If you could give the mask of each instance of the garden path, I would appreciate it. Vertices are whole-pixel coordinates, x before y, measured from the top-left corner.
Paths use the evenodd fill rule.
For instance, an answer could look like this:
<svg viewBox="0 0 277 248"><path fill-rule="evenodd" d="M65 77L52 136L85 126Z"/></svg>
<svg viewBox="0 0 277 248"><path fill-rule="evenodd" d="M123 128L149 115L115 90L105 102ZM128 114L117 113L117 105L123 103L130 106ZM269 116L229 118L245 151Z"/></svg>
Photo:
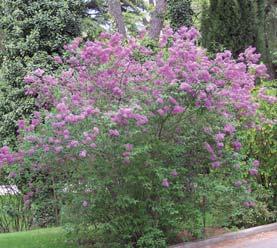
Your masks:
<svg viewBox="0 0 277 248"><path fill-rule="evenodd" d="M207 246L204 248L277 248L277 229L276 231L264 232L254 235L252 235L248 237L242 238L235 240L222 242L215 245Z"/></svg>

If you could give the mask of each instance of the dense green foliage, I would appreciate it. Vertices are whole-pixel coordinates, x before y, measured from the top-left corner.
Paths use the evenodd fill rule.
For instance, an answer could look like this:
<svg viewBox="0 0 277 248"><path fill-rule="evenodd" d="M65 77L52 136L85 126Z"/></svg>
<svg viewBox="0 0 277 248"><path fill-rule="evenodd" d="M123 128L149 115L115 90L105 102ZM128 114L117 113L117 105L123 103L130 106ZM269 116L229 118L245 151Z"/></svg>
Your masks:
<svg viewBox="0 0 277 248"><path fill-rule="evenodd" d="M226 49L231 50L234 55L238 55L242 50L249 46L257 47L259 52L261 53L263 62L267 65L269 74L272 78L276 78L277 68L274 62L274 53L277 49L276 35L277 23L277 14L276 16L277 5L276 1L257 0L253 1L237 0L211 0L203 2L201 24L202 42L203 46L207 48L212 53Z"/></svg>
<svg viewBox="0 0 277 248"><path fill-rule="evenodd" d="M171 0L169 1L168 2L168 16L171 27L175 29L175 30L178 29L183 26L187 26L188 27L192 25L192 21L193 11L191 5L192 0Z"/></svg>
<svg viewBox="0 0 277 248"><path fill-rule="evenodd" d="M185 229L190 231L193 236L198 238L202 236L202 229L205 225L202 216L210 212L215 218L218 214L213 208L222 210L231 203L225 199L234 199L232 208L228 208L228 217L239 206L243 200L250 196L241 189L234 189L232 183L242 175L238 172L231 175L232 168L221 169L221 172L211 171L205 162L200 162L201 157L205 158L205 151L201 149L202 144L206 137L199 134L208 120L215 117L201 115L201 123L197 122L192 131L190 120L186 120L186 117L182 118L182 125L178 125L179 119L170 119L165 122L161 139L152 134L147 137L143 137L138 133L131 141L135 146L132 152L131 164L122 164L119 159L112 158L124 152L121 144L126 142L124 138L119 138L115 141L111 142L108 137L103 137L100 145L102 152L105 148L108 154L94 159L92 169L90 159L86 159L77 167L76 163L66 163L72 172L76 170L80 172L70 179L72 184L64 212L63 223L67 223L71 236L76 233L76 238L92 242L98 247L128 247L127 244L131 245L137 243L138 247L166 248L168 244L182 241L175 237ZM169 142L168 138L177 125L180 130L178 139L180 144L176 147L175 143L176 137ZM163 188L161 183L166 176L171 184L169 188ZM195 119L199 118L198 113L188 112ZM208 204L202 204L203 196L208 200ZM86 183L77 186L80 178ZM94 193L85 192L90 187ZM177 167L178 175L173 175ZM218 202L224 196L225 201ZM198 133L197 139L193 138L196 133ZM228 178L222 179L228 173ZM206 208L206 213L202 211Z"/></svg>
<svg viewBox="0 0 277 248"><path fill-rule="evenodd" d="M260 101L261 108L260 109L260 113L265 119L273 121L257 121L258 128L253 128L241 133L242 140L244 141L244 147L243 152L249 157L255 157L261 162L260 169L260 175L258 181L264 188L270 190L270 196L267 200L265 197L264 201L269 205L271 210L276 212L277 200L277 138L276 140L277 130L276 122L277 118L277 109L276 104L269 103L267 98ZM269 94L273 96L277 95L276 88L276 80L271 82L263 82L263 84L258 86L255 92L255 96L259 95L261 91L265 91Z"/></svg>
<svg viewBox="0 0 277 248"><path fill-rule="evenodd" d="M277 2L273 0L257 0L257 15L258 23L257 28L258 32L257 41L256 45L262 55L263 60L267 65L269 73L272 78L277 78L277 62L273 62L277 59L275 54L277 50L277 41L276 43L277 36L276 32L277 26Z"/></svg>
<svg viewBox="0 0 277 248"><path fill-rule="evenodd" d="M228 49L235 55L237 55L249 46L255 44L256 34L256 19L254 7L254 3L252 1L236 0L211 0L209 5L205 5L202 15L201 33L203 37L202 44L211 52L216 52L224 49Z"/></svg>
<svg viewBox="0 0 277 248"><path fill-rule="evenodd" d="M68 42L74 37L80 35L80 23L82 15L82 1L73 1L69 0L57 1L45 0L31 1L19 0L13 1L3 0L1 3L1 12L6 13L0 17L0 24L4 34L4 38L2 41L4 48L2 70L2 78L0 96L0 145L4 144L15 145L16 127L16 121L20 118L29 116L35 108L33 99L25 96L23 88L23 77L29 72L37 68L43 67L45 71L50 71L55 68L52 62L50 55L62 52L63 45Z"/></svg>

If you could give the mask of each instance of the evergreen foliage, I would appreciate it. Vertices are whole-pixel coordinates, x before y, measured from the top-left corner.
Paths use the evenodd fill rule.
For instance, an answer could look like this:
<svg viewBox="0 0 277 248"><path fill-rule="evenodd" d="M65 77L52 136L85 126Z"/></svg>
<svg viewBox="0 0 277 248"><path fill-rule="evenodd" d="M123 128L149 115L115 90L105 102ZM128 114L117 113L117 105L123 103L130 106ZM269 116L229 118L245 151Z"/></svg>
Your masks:
<svg viewBox="0 0 277 248"><path fill-rule="evenodd" d="M269 74L273 78L277 79L277 69L276 58L274 54L277 50L277 41L276 43L277 35L277 2L273 0L269 1L262 0L258 0L257 5L259 25L258 26L259 30L258 35L258 41L257 46L262 55L262 58L267 65Z"/></svg>
<svg viewBox="0 0 277 248"><path fill-rule="evenodd" d="M23 80L24 76L29 72L37 68L44 68L44 70L49 71L55 68L50 55L61 53L64 44L68 42L74 37L80 34L80 23L83 9L82 6L82 1L70 0L55 1L51 0L38 0L34 1L20 0L11 1L7 0L1 1L1 12L6 13L0 17L0 24L4 34L3 42L4 50L3 54L2 75L3 79L0 88L0 144L15 145L16 127L16 121L20 118L29 116L35 108L33 99L25 96Z"/></svg>
<svg viewBox="0 0 277 248"><path fill-rule="evenodd" d="M256 44L256 19L254 2L242 0L210 0L210 6L204 6L204 10L202 16L202 22L201 29L203 37L202 42L205 47L212 52L217 52L224 49L227 49L232 51L234 55L237 55L250 45Z"/></svg>
<svg viewBox="0 0 277 248"><path fill-rule="evenodd" d="M174 28L176 30L183 26L188 26L188 27L192 25L192 21L193 11L191 7L191 0L169 0L168 3L168 17L172 28Z"/></svg>

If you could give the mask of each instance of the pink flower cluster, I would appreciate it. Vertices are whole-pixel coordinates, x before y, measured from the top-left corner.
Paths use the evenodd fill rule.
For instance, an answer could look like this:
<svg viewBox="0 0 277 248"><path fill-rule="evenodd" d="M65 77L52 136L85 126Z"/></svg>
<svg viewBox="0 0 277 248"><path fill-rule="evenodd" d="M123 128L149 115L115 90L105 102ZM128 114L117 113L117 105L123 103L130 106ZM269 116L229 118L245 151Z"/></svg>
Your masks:
<svg viewBox="0 0 277 248"><path fill-rule="evenodd" d="M129 124L129 120L135 120L137 126L141 126L147 124L148 120L149 119L145 116L140 114L135 114L133 110L130 108L122 108L118 110L118 112L111 117L111 120L119 125L127 125Z"/></svg>
<svg viewBox="0 0 277 248"><path fill-rule="evenodd" d="M270 104L275 104L277 101L277 97L275 96L271 96L266 93L266 88L262 87L259 91L259 94L258 95L260 99L265 101L269 103Z"/></svg>
<svg viewBox="0 0 277 248"><path fill-rule="evenodd" d="M258 169L260 165L260 162L258 160L254 160L252 163L252 168L249 169L249 173L251 176L255 176L258 175Z"/></svg>

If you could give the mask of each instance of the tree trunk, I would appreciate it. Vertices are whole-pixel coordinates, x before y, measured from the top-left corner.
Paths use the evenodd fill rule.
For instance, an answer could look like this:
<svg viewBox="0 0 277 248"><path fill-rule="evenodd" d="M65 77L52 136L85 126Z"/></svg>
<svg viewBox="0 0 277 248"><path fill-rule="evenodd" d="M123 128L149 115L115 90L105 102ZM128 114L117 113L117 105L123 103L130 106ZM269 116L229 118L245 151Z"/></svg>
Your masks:
<svg viewBox="0 0 277 248"><path fill-rule="evenodd" d="M115 21L118 32L124 36L125 38L127 37L124 20L123 17L121 8L121 4L119 0L108 0L109 11L111 15L112 15Z"/></svg>
<svg viewBox="0 0 277 248"><path fill-rule="evenodd" d="M163 27L163 24L166 7L166 0L156 0L156 6L155 10L151 13L150 27L149 32L149 37L153 39L158 39L161 31Z"/></svg>

